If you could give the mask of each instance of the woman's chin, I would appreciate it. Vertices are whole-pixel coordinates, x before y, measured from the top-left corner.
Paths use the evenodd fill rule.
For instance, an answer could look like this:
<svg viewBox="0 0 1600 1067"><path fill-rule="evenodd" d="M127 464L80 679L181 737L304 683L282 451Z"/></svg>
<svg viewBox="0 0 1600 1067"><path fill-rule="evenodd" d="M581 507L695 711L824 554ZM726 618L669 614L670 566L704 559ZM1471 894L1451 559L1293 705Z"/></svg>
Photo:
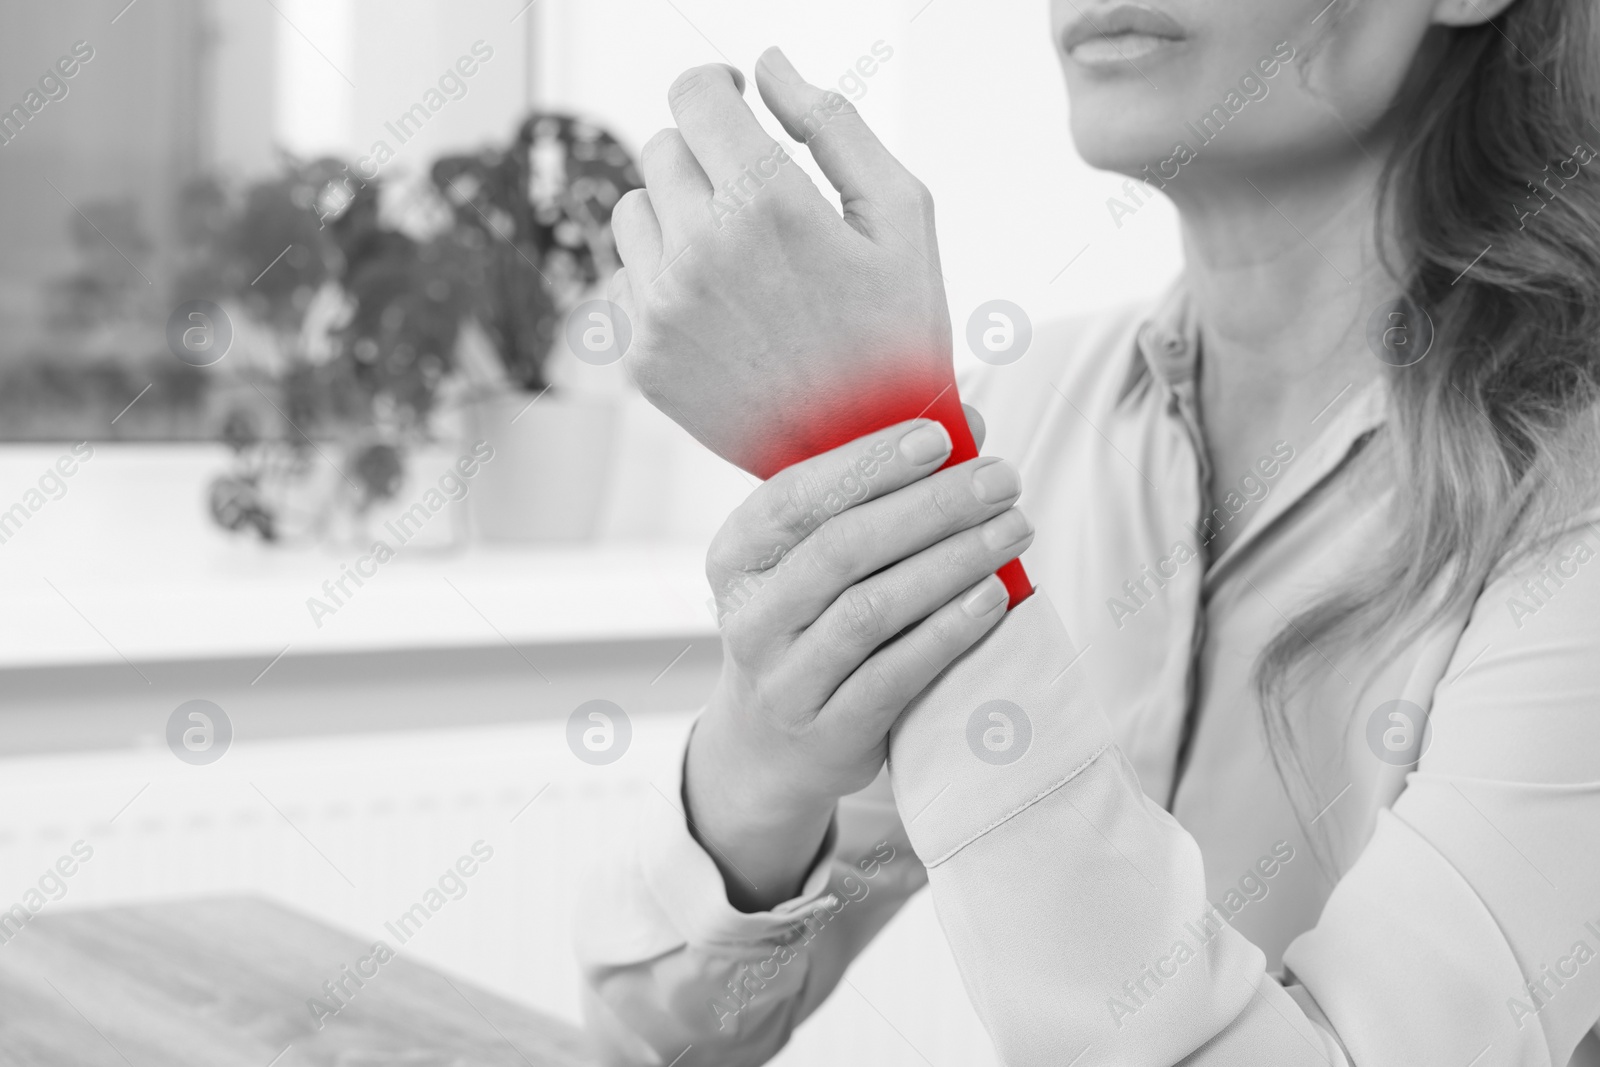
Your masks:
<svg viewBox="0 0 1600 1067"><path fill-rule="evenodd" d="M1125 123L1081 120L1074 114L1072 125L1073 140L1078 153L1092 168L1126 174L1137 174L1147 165L1167 158L1172 153L1173 145L1150 133L1131 128Z"/></svg>

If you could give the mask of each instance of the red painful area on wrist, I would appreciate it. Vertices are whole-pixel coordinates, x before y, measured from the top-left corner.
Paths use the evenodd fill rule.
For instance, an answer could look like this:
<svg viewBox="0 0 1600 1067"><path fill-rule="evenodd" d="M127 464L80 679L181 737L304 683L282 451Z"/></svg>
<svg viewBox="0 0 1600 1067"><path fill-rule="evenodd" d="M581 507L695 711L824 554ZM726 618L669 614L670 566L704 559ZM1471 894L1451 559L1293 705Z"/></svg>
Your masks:
<svg viewBox="0 0 1600 1067"><path fill-rule="evenodd" d="M878 375L873 381L854 384L847 389L830 388L813 397L814 409L803 417L791 417L771 429L751 452L747 470L765 480L787 467L900 422L924 417L940 422L949 433L953 451L941 469L977 458L978 452L953 379L947 369L934 373L900 365L894 375ZM1034 592L1019 559L1011 560L996 572L1008 590L1010 607L1015 607Z"/></svg>

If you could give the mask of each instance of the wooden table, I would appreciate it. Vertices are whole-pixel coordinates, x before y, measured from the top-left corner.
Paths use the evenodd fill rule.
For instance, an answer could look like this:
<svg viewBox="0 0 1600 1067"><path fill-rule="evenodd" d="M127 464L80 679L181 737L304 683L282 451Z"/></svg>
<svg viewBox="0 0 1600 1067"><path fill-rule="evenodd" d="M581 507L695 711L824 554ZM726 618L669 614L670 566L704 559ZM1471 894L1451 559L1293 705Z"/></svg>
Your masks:
<svg viewBox="0 0 1600 1067"><path fill-rule="evenodd" d="M282 907L258 899L229 898L40 915L0 946L0 1065L7 1067L460 1067L575 1067L593 1064L581 1034L568 1023L544 1016L408 959L404 949L386 963L367 962L361 969L378 973L353 991L338 1012L319 1020L306 1002L314 996L333 1006L322 986L370 956L372 946Z"/></svg>

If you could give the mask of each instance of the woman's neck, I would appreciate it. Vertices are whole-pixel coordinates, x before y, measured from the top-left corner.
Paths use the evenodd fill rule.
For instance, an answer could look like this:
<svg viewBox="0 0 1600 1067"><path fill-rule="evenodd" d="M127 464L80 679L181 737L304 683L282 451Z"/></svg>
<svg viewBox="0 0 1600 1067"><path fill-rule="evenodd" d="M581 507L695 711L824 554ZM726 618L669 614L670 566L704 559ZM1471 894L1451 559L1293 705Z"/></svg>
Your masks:
<svg viewBox="0 0 1600 1067"><path fill-rule="evenodd" d="M1399 293L1380 265L1373 233L1380 163L1358 156L1341 166L1331 161L1287 175L1240 173L1218 176L1210 188L1195 190L1191 201L1180 203L1187 278L1211 360L1239 364L1257 377L1286 384L1302 378L1322 356L1367 371L1377 362L1365 345L1363 328L1368 314Z"/></svg>
<svg viewBox="0 0 1600 1067"><path fill-rule="evenodd" d="M1381 373L1383 365L1366 343L1366 322L1400 291L1380 265L1373 228L1381 163L1358 153L1342 163L1325 159L1291 172L1234 173L1188 189L1180 201L1188 287L1200 324L1202 351L1199 398L1215 497L1282 440L1301 452L1331 419L1323 417ZM1218 555L1249 523L1240 523L1215 550Z"/></svg>

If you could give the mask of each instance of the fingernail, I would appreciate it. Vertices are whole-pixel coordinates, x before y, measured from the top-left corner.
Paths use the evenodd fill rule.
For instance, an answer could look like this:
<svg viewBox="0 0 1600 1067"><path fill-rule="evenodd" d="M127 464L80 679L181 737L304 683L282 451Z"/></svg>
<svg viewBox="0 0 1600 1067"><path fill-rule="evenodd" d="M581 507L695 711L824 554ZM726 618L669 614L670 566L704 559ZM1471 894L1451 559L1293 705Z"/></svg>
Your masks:
<svg viewBox="0 0 1600 1067"><path fill-rule="evenodd" d="M950 453L952 446L950 437L943 425L936 421L917 428L909 432L901 439L900 450L903 457L913 464L920 466L942 459Z"/></svg>
<svg viewBox="0 0 1600 1067"><path fill-rule="evenodd" d="M990 521L982 528L981 539L991 550L1001 550L1021 541L1033 532L1032 524L1020 510L1012 509Z"/></svg>
<svg viewBox="0 0 1600 1067"><path fill-rule="evenodd" d="M981 503L994 504L1016 497L1020 492L1020 480L1015 468L1005 461L1000 461L978 468L972 475L972 487L974 494Z"/></svg>
<svg viewBox="0 0 1600 1067"><path fill-rule="evenodd" d="M796 85L804 84L803 78L784 54L780 48L772 47L763 54L761 61L778 80L787 84Z"/></svg>
<svg viewBox="0 0 1600 1067"><path fill-rule="evenodd" d="M962 601L962 610L972 619L980 619L988 615L1007 601L1007 590L998 576L990 575L966 594Z"/></svg>

